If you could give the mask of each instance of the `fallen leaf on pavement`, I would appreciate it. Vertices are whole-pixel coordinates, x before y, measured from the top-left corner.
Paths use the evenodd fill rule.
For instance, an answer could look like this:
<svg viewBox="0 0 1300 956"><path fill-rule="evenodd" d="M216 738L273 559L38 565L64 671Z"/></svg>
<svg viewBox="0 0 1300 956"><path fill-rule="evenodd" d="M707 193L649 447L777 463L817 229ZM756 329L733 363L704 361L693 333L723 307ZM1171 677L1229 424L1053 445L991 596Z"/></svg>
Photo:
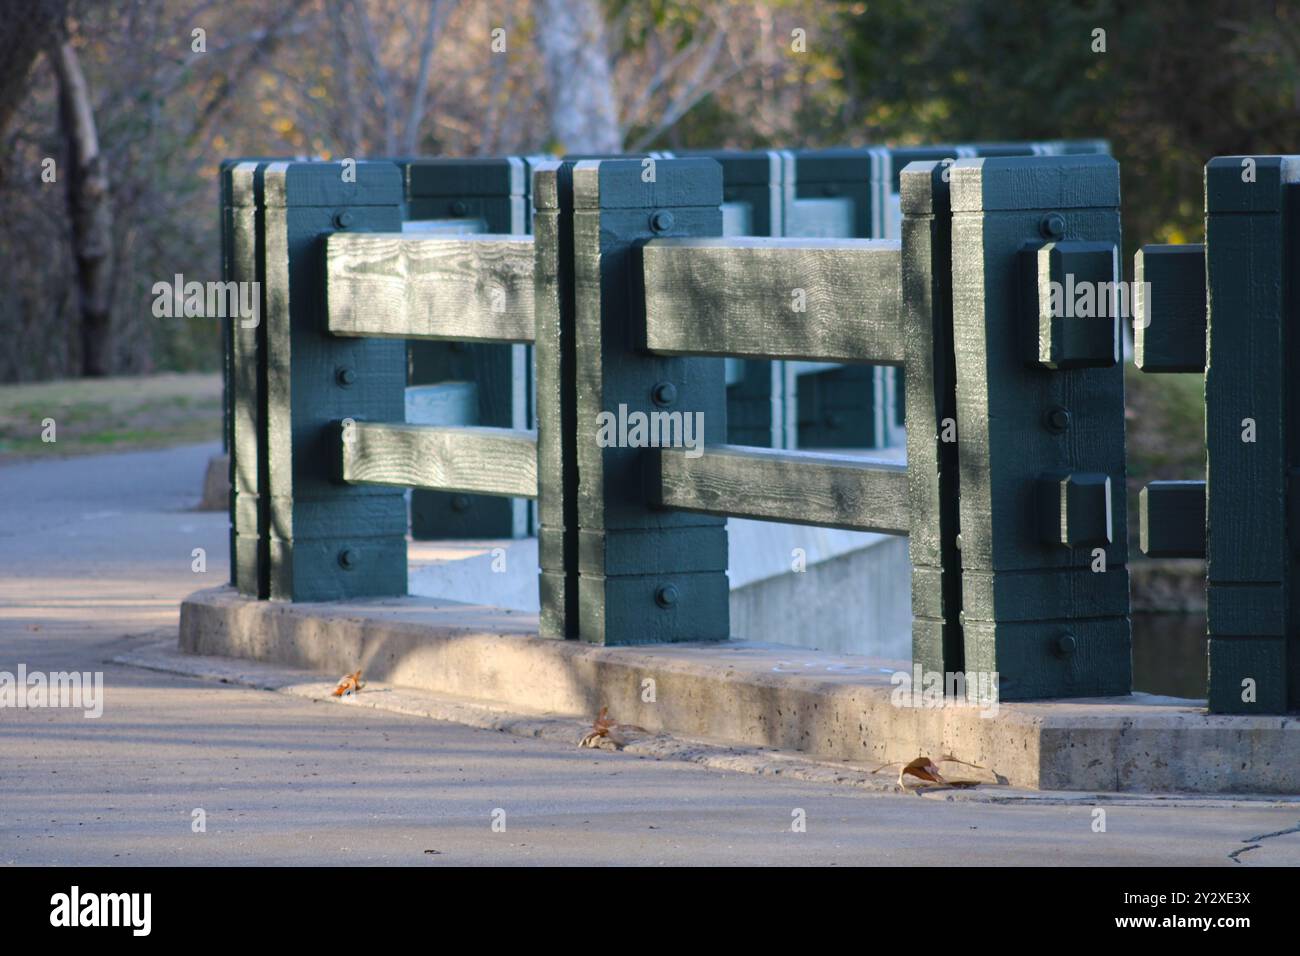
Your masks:
<svg viewBox="0 0 1300 956"><path fill-rule="evenodd" d="M622 749L630 740L630 735L650 733L643 728L635 725L621 724L608 717L608 708L603 705L591 729L579 743L580 747L599 749Z"/></svg>
<svg viewBox="0 0 1300 956"><path fill-rule="evenodd" d="M363 671L359 670L342 678L341 679L331 695L337 697L348 696L359 691L363 685L360 680Z"/></svg>

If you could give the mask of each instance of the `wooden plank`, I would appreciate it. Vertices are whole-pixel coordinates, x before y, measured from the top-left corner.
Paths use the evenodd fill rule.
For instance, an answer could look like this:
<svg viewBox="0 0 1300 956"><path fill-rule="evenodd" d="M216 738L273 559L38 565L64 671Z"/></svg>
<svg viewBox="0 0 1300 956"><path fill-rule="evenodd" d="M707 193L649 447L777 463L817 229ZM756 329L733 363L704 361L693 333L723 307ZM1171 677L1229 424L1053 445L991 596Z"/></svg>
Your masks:
<svg viewBox="0 0 1300 956"><path fill-rule="evenodd" d="M537 494L537 433L507 429L455 426L403 425L357 421L341 429L342 479L348 483L383 485L465 493L534 498Z"/></svg>
<svg viewBox="0 0 1300 956"><path fill-rule="evenodd" d="M321 320L325 237L341 228L395 232L400 226L402 196L399 171L392 164L364 162L355 165L355 182L348 182L341 163L272 163L265 168L264 253L267 374L267 485L270 495L270 598L308 602L406 593L406 504L401 490L339 484L331 434L335 422L347 418L396 421L402 419L406 353L402 342L368 339L343 339L330 335Z"/></svg>
<svg viewBox="0 0 1300 956"><path fill-rule="evenodd" d="M1142 488L1139 495L1140 517L1140 546L1143 553L1151 557L1173 557L1204 558L1206 554L1206 486L1204 481L1152 481Z"/></svg>
<svg viewBox="0 0 1300 956"><path fill-rule="evenodd" d="M795 202L787 218L793 223L786 235L806 234L809 211L829 210L832 204L849 204L852 216L837 215L834 226L819 225L823 234L870 239L899 239L897 196L891 194L891 150L883 147L795 151ZM796 441L790 447L815 448L879 448L902 445L903 434L888 410L902 405L893 368L876 365L852 365L796 381L797 394L787 400L799 409Z"/></svg>
<svg viewBox="0 0 1300 956"><path fill-rule="evenodd" d="M900 364L904 354L900 314L900 248L898 242L867 240L769 239L741 237L721 239L658 239L647 242L642 252L646 307L646 345L651 351L667 355L729 355L741 357Z"/></svg>
<svg viewBox="0 0 1300 956"><path fill-rule="evenodd" d="M782 236L785 226L786 212L794 202L794 159L788 151L718 151L703 152L719 163L723 173L723 236ZM787 363L776 361L729 359L727 363L727 441L734 444L779 448L793 447L795 440L794 402L788 379ZM728 211L734 208L744 210L744 216Z"/></svg>
<svg viewBox="0 0 1300 956"><path fill-rule="evenodd" d="M1135 342L1135 365L1145 372L1188 372L1203 373L1205 369L1207 322L1205 247L1201 244L1149 245L1139 249L1135 256L1135 278L1137 297L1134 326Z"/></svg>
<svg viewBox="0 0 1300 956"><path fill-rule="evenodd" d="M939 161L913 163L901 173L903 319L906 357L907 453L910 516L909 553L912 565L913 661L929 672L948 673L964 670L961 563L957 543L959 498L951 275L951 213L946 166Z"/></svg>
<svg viewBox="0 0 1300 956"><path fill-rule="evenodd" d="M1281 713L1300 706L1300 681L1288 674L1289 659L1300 653L1300 617L1293 594L1300 570L1293 539L1288 539L1288 470L1300 461L1300 418L1288 379L1300 353L1300 344L1292 333L1298 192L1300 188L1300 156L1216 157L1205 170L1206 217L1207 347L1205 379L1207 466L1207 604L1210 668L1209 707L1215 713ZM1243 681L1253 682L1254 700L1243 699Z"/></svg>
<svg viewBox="0 0 1300 956"><path fill-rule="evenodd" d="M648 482L652 502L684 511L905 535L909 527L907 465L850 456L721 445L703 450L702 455L683 448L658 448L648 458Z"/></svg>
<svg viewBox="0 0 1300 956"><path fill-rule="evenodd" d="M725 558L726 527L722 518L653 508L640 488L642 449L597 441L602 413L615 414L623 405L629 414L665 410L703 414L705 443L722 444L726 426L724 373L721 360L651 355L638 348L628 329L628 314L637 306L633 282L634 249L645 240L665 236L717 236L721 228L722 171L709 159L659 159L653 182L644 182L640 160L581 161L573 167L573 268L579 543L579 635L585 641L614 644L726 639L729 635L729 596ZM665 574L659 555L687 555L689 550L717 557L704 568L693 562ZM625 563L610 565L609 554L631 555ZM714 541L714 547L701 547L700 538Z"/></svg>
<svg viewBox="0 0 1300 956"><path fill-rule="evenodd" d="M1106 595L1127 592L1127 527L1122 495L1112 496L1111 544L1070 547L1045 544L1036 506L1040 479L1047 474L1101 474L1116 489L1125 487L1123 367L1051 369L1025 362L1025 338L1037 329L1021 312L1025 284L1038 276L1019 272L1019 250L1065 235L1076 241L1120 244L1118 165L1110 157L1082 155L959 159L951 166L953 326L955 360L965 669L999 673L1002 700L1127 694L1132 681L1129 616L1106 610ZM1055 599L1035 605L1037 617L1026 621L1015 595L1035 589ZM1003 579L1034 582L1022 588ZM981 594L992 596L992 604L975 600Z"/></svg>
<svg viewBox="0 0 1300 956"><path fill-rule="evenodd" d="M446 237L414 234L336 234L328 238L326 249L327 273L326 299L329 331L340 336L436 339L487 342L532 342L534 335L533 302L533 242L531 237L480 235Z"/></svg>
<svg viewBox="0 0 1300 956"><path fill-rule="evenodd" d="M445 230L459 222L459 234L527 235L530 231L529 160L523 156L459 158L412 158L398 161L405 180L405 211L407 220L443 220ZM533 363L530 346L449 340L408 339L408 383L417 385L459 380L473 381L479 390L477 424L520 429L534 427L531 392ZM410 496L412 537L420 539L523 537L536 527L530 501L415 490Z"/></svg>

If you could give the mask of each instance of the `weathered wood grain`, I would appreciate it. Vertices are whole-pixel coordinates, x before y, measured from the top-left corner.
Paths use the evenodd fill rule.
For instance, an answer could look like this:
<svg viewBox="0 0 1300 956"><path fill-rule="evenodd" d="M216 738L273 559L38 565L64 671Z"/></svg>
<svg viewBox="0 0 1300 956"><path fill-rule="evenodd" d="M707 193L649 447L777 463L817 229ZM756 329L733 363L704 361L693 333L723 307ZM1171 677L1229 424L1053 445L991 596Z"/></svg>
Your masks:
<svg viewBox="0 0 1300 956"><path fill-rule="evenodd" d="M327 273L326 300L329 330L334 335L349 336L438 339L486 342L530 342L534 339L533 241L531 237L480 235L447 237L412 234L335 234L327 240Z"/></svg>
<svg viewBox="0 0 1300 956"><path fill-rule="evenodd" d="M723 171L723 236L782 236L785 228L786 211L794 201L794 159L789 151L737 151L720 150L700 152L718 162ZM796 432L794 384L788 363L776 361L729 359L727 363L727 441L734 444L779 448L794 447Z"/></svg>
<svg viewBox="0 0 1300 956"><path fill-rule="evenodd" d="M356 484L372 484L455 492L531 498L537 497L537 437L535 432L495 428L456 426L403 425L357 421L340 429L342 480Z"/></svg>
<svg viewBox="0 0 1300 956"><path fill-rule="evenodd" d="M905 360L900 315L900 248L898 242L867 240L769 239L740 237L721 239L658 239L647 242L642 252L646 307L646 345L660 354L727 355L743 357L900 364Z"/></svg>
<svg viewBox="0 0 1300 956"><path fill-rule="evenodd" d="M651 498L658 504L678 510L894 534L906 534L909 526L907 467L901 463L822 453L785 451L724 445L706 449L697 457L682 448L655 448L648 457Z"/></svg>
<svg viewBox="0 0 1300 956"><path fill-rule="evenodd" d="M814 235L867 239L898 239L897 177L891 182L891 158L894 151L880 146L822 150L794 151L795 197L787 216L786 236ZM797 382L797 435L790 447L813 448L895 448L905 440L900 428L903 397L897 369L878 364L853 364L813 374L802 373Z"/></svg>

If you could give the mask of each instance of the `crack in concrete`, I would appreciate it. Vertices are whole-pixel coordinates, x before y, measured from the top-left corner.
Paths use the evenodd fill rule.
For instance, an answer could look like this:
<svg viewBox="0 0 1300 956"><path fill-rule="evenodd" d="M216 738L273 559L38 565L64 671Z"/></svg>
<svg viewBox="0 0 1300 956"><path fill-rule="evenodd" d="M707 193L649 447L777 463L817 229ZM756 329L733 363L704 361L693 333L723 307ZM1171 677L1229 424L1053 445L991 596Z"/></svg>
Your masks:
<svg viewBox="0 0 1300 956"><path fill-rule="evenodd" d="M1228 854L1228 858L1235 863L1241 863L1239 856L1253 849L1261 848L1262 841L1276 837L1289 834L1300 833L1300 822L1293 827L1269 833L1246 838L1242 842L1248 844Z"/></svg>

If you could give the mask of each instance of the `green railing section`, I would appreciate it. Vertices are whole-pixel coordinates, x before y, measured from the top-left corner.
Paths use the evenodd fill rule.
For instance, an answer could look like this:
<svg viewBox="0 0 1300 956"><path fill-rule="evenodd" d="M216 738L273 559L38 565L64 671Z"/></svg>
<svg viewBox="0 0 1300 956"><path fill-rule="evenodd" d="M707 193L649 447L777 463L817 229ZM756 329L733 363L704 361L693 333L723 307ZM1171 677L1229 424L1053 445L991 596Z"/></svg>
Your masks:
<svg viewBox="0 0 1300 956"><path fill-rule="evenodd" d="M1279 713L1300 707L1300 413L1289 373L1300 359L1300 340L1296 339L1300 251L1300 157L1289 156L1217 157L1205 167L1205 244L1145 247L1136 254L1137 281L1149 283L1150 297L1140 302L1135 329L1135 362L1145 372L1204 372L1205 386L1206 475L1203 481L1152 482L1141 492L1141 547L1152 556L1206 557L1210 709L1222 713Z"/></svg>
<svg viewBox="0 0 1300 956"><path fill-rule="evenodd" d="M233 582L245 595L305 602L405 594L408 489L476 501L536 500L542 636L612 644L728 639L727 516L907 534L913 566L914 660L929 671L997 672L1002 700L1122 695L1131 687L1120 317L1062 315L1054 287L1119 281L1119 166L1095 144L985 145L983 156L864 151L852 158L869 187L846 205L839 187L800 197L795 154L508 161L242 162L223 170L228 278L261 283L262 322L230 325ZM1235 185L1231 158L1207 167L1207 249L1155 247L1139 254L1138 279L1152 282L1138 313L1137 360L1147 370L1206 368L1209 499L1198 484L1155 485L1143 494L1142 545L1153 553L1191 553L1208 522L1212 710L1263 714L1297 707L1297 650L1289 588L1296 553L1287 532L1296 447L1285 374L1296 200L1291 161L1259 157L1256 181ZM736 362L767 369L808 363L885 370L892 388L906 383L907 462L804 450L783 443L797 417L781 405L779 373L767 395L736 394ZM494 420L406 422L407 358L424 350L509 355L508 414ZM413 181L462 184L417 209ZM486 185L494 174L508 216L488 221ZM502 380L473 364L454 371L481 390ZM744 400L744 438L729 431L729 411ZM475 534L434 520L426 534ZM833 182L823 168L804 187ZM1208 363L1195 345L1208 328Z"/></svg>

